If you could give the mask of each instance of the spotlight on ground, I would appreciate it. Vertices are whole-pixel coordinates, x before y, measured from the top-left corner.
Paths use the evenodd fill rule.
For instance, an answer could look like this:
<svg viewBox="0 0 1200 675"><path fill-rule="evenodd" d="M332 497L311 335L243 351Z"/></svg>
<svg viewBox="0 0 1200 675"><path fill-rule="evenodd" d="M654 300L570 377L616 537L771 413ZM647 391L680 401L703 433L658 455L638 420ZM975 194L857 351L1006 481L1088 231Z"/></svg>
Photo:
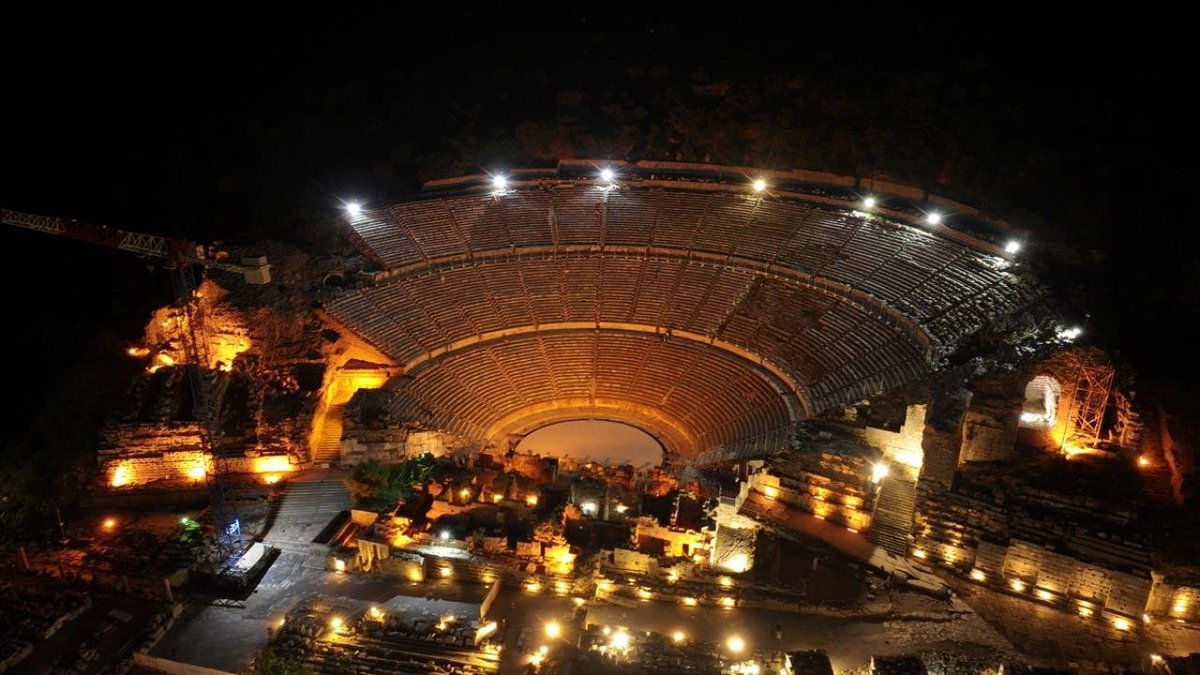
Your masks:
<svg viewBox="0 0 1200 675"><path fill-rule="evenodd" d="M497 191L502 191L506 189L507 185L507 179L504 175L494 175L492 180L493 188Z"/></svg>
<svg viewBox="0 0 1200 675"><path fill-rule="evenodd" d="M603 168L600 172L600 176L601 180L607 183L611 183L615 177L614 171L610 168Z"/></svg>
<svg viewBox="0 0 1200 675"><path fill-rule="evenodd" d="M439 536L442 541L448 541L451 537L451 533L447 530L442 530Z"/></svg>
<svg viewBox="0 0 1200 675"><path fill-rule="evenodd" d="M745 649L745 640L739 636L730 636L726 642L726 646L730 652L739 653Z"/></svg>
<svg viewBox="0 0 1200 675"><path fill-rule="evenodd" d="M1017 241L1013 240L1008 242L1007 242L1004 249L1006 253L1015 254L1019 252L1021 248L1021 243Z"/></svg>
<svg viewBox="0 0 1200 675"><path fill-rule="evenodd" d="M355 217L359 216L362 211L362 205L358 202L355 201L345 202L344 207L348 215Z"/></svg>
<svg viewBox="0 0 1200 675"><path fill-rule="evenodd" d="M878 483L888 476L890 472L889 465L882 463L877 463L873 465L871 479L873 483Z"/></svg>
<svg viewBox="0 0 1200 675"><path fill-rule="evenodd" d="M760 178L753 181L752 186L753 190L757 193L765 192L767 186L766 181Z"/></svg>
<svg viewBox="0 0 1200 675"><path fill-rule="evenodd" d="M864 198L862 204L863 208L868 209L874 208L877 204L877 200L873 196L869 196Z"/></svg>
<svg viewBox="0 0 1200 675"><path fill-rule="evenodd" d="M926 222L931 225L937 225L942 222L943 216L939 212L933 211L935 212L929 212L926 217Z"/></svg>
<svg viewBox="0 0 1200 675"><path fill-rule="evenodd" d="M562 633L561 625L556 621L549 621L544 626L544 630L547 637L553 639L558 638Z"/></svg>

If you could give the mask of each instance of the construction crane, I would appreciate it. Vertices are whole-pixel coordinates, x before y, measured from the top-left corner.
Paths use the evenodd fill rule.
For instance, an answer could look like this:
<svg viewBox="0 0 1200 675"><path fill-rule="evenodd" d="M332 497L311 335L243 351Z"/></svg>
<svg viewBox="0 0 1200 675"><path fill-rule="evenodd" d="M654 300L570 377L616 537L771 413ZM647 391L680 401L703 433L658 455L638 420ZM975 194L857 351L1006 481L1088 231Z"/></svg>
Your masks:
<svg viewBox="0 0 1200 675"><path fill-rule="evenodd" d="M240 274L247 284L266 284L270 282L270 267L265 258L243 258L238 262L231 262L225 253L184 240L120 230L64 218L24 213L0 208L1 223L117 249L155 260L170 270L176 305L184 316L180 330L184 356L184 364L193 399L193 409L200 426L201 450L212 459L213 471L206 473L206 484L212 514L216 549L221 567L227 567L231 559L243 551L240 523L229 485L228 463L219 451L222 433L218 403L215 399L213 376L208 370L209 358L202 305L199 301L194 270L197 266Z"/></svg>

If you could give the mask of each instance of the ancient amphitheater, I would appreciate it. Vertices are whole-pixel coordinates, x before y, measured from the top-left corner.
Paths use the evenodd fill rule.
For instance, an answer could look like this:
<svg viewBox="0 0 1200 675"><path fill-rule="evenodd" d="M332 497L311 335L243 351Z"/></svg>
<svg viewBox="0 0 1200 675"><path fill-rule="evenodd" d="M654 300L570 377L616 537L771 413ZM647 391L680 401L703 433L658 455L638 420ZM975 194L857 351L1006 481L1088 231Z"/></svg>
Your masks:
<svg viewBox="0 0 1200 675"><path fill-rule="evenodd" d="M326 301L327 313L404 367L394 413L481 443L498 443L555 422L587 418L624 422L648 431L680 458L725 458L778 449L794 422L918 379L967 335L1034 302L1036 293L1012 275L1004 245L1012 233L963 207L902 186L809 172L767 172L683 164L563 162L556 169L510 173L500 183L487 175L435 182L407 201L368 207L348 216L354 235L379 270L370 282ZM611 182L600 177L601 165L616 170Z"/></svg>

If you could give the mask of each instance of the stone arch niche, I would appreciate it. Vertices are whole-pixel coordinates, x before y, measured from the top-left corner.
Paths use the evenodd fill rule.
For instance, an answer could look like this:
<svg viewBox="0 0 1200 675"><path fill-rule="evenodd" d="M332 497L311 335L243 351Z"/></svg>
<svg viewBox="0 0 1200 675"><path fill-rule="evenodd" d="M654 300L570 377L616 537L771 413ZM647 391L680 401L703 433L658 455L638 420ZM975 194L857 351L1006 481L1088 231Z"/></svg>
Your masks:
<svg viewBox="0 0 1200 675"><path fill-rule="evenodd" d="M1042 374L1035 377L1027 383L1021 412L1019 418L1019 426L1026 428L1039 429L1049 429L1053 427L1058 419L1060 414L1059 407L1062 395L1062 388L1058 380L1051 376Z"/></svg>

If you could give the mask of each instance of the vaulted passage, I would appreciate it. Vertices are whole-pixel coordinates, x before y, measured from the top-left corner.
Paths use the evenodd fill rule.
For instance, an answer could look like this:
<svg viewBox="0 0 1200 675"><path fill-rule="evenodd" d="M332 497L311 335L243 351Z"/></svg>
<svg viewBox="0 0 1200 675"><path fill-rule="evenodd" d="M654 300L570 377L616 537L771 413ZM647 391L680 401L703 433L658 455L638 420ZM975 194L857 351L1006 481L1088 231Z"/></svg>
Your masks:
<svg viewBox="0 0 1200 675"><path fill-rule="evenodd" d="M590 461L604 464L657 465L662 461L662 447L652 436L637 428L623 423L601 420L575 420L547 425L524 437L516 447L519 452L556 457L570 457L582 463Z"/></svg>

